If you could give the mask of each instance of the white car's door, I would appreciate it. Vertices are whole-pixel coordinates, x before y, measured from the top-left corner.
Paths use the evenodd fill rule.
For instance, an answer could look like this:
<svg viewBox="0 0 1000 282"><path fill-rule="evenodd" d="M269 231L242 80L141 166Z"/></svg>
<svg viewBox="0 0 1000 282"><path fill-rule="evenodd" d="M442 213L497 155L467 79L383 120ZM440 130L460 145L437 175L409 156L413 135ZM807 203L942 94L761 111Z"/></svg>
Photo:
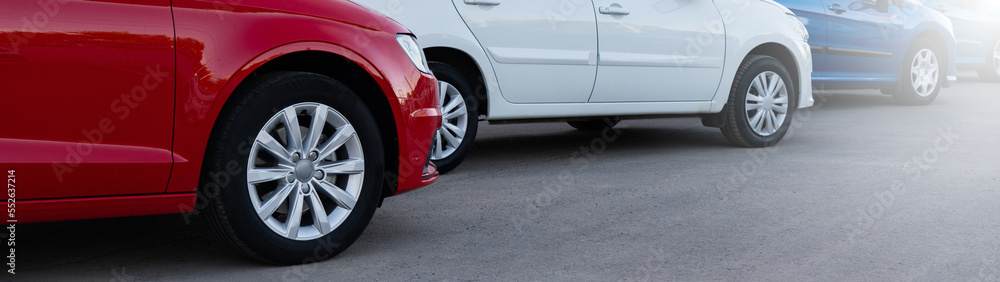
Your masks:
<svg viewBox="0 0 1000 282"><path fill-rule="evenodd" d="M590 102L710 101L716 92L722 75L726 46L725 29L720 13L712 1L700 0L593 0L597 15L600 57L597 79Z"/></svg>
<svg viewBox="0 0 1000 282"><path fill-rule="evenodd" d="M597 33L593 5L590 0L453 0L458 12L490 56L504 99L514 103L586 103L591 95L597 70Z"/></svg>

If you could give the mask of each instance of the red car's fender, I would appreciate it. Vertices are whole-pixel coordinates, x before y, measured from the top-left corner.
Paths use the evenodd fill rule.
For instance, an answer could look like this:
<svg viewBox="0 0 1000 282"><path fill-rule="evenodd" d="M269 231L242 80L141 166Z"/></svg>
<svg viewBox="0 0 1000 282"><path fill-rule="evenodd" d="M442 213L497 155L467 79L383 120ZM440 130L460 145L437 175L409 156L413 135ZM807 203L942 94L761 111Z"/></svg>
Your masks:
<svg viewBox="0 0 1000 282"><path fill-rule="evenodd" d="M430 95L437 95L437 86L432 76L421 72L410 64L398 64L409 60L395 41L396 33L409 33L406 29L386 18L371 18L363 25L345 22L339 25L330 23L330 19L300 15L273 14L265 19L253 16L262 9L243 6L226 6L207 11L200 1L175 1L175 14L177 41L178 80L175 119L174 151L176 158L166 193L179 193L196 191L209 138L216 119L234 91L252 73L269 62L290 54L307 51L333 54L344 58L363 69L378 85L391 108L396 127L397 141L384 137L384 142L399 142L399 168L388 168L390 180L398 180L396 193L427 185L436 180L436 174L422 175L431 138L430 129L439 126L440 114L436 99L425 99ZM226 40L217 36L231 36L236 37L247 32L237 27L260 26L252 40ZM343 6L339 13L350 14L350 9L365 9L350 3L328 2L336 6ZM189 27L217 26L234 30L219 30L209 33ZM243 21L237 24L223 25L196 22L201 21L232 21ZM215 172L214 181L228 181L229 173ZM310 26L316 28L287 30L280 28ZM184 9L192 6L199 9Z"/></svg>

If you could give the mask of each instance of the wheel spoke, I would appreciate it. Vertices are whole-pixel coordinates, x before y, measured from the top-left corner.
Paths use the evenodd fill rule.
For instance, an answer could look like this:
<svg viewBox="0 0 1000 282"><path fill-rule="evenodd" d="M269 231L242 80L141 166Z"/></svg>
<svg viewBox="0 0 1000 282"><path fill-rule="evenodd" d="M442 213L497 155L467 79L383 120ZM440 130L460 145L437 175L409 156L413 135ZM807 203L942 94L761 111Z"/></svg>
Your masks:
<svg viewBox="0 0 1000 282"><path fill-rule="evenodd" d="M268 182L277 180L282 179L288 175L291 171L289 169L277 168L269 168L267 169L252 169L247 172L247 181L251 184L256 184Z"/></svg>
<svg viewBox="0 0 1000 282"><path fill-rule="evenodd" d="M454 133L454 136L459 137L464 137L466 132L462 129L455 125L448 123L446 123L442 126Z"/></svg>
<svg viewBox="0 0 1000 282"><path fill-rule="evenodd" d="M325 234L333 230L332 229L328 219L329 214L328 214L316 192L318 192L312 184L306 184L310 186L313 193L309 195L310 201L310 206L314 220L314 226L316 226L320 233Z"/></svg>
<svg viewBox="0 0 1000 282"><path fill-rule="evenodd" d="M326 124L328 112L328 107L324 105L318 105L315 110L312 121L310 125L309 130L303 152L307 153L313 150L315 150L318 145L319 139Z"/></svg>
<svg viewBox="0 0 1000 282"><path fill-rule="evenodd" d="M752 89L756 89L757 95L758 96L762 97L766 97L767 93L762 81L763 73L762 75L758 75L752 82ZM747 95L750 96L752 95Z"/></svg>
<svg viewBox="0 0 1000 282"><path fill-rule="evenodd" d="M454 113L456 109L459 109L460 105L463 113L465 111L464 106L464 102L462 99L458 98L453 98L447 105L443 107L442 112L447 113L445 114L450 114Z"/></svg>
<svg viewBox="0 0 1000 282"><path fill-rule="evenodd" d="M287 149L283 146L267 132L261 131L258 135L256 139L257 144L261 145L264 149L281 162L288 165L292 165L290 154Z"/></svg>
<svg viewBox="0 0 1000 282"><path fill-rule="evenodd" d="M439 128L439 129L436 133L437 135L434 141L436 142L434 150L434 154L437 159L443 159L444 157L444 150L443 137L445 129L443 129Z"/></svg>
<svg viewBox="0 0 1000 282"><path fill-rule="evenodd" d="M324 180L313 180L314 187L318 186L320 191L323 191L326 195L331 197L335 201L338 206L348 210L353 210L357 200L351 195L342 189Z"/></svg>
<svg viewBox="0 0 1000 282"><path fill-rule="evenodd" d="M466 105L462 104L460 106L452 111L446 113L443 117L444 120L448 120L466 115L467 113Z"/></svg>
<svg viewBox="0 0 1000 282"><path fill-rule="evenodd" d="M320 151L318 159L324 159L330 155L346 143L352 137L357 133L352 126L349 124L337 129L336 133L333 137L329 138L327 142L322 147Z"/></svg>
<svg viewBox="0 0 1000 282"><path fill-rule="evenodd" d="M289 183L280 189L261 205L257 212L260 219L265 220L271 216L278 208L288 197L295 187L294 184Z"/></svg>
<svg viewBox="0 0 1000 282"><path fill-rule="evenodd" d="M443 81L439 81L438 83L439 97L439 101L440 105L444 106L445 104L446 99L447 95L447 91L450 85L450 84L447 83Z"/></svg>
<svg viewBox="0 0 1000 282"><path fill-rule="evenodd" d="M775 124L776 120L776 117L774 113L770 111L766 111L766 120L767 124L765 132L770 134L776 132L776 128Z"/></svg>
<svg viewBox="0 0 1000 282"><path fill-rule="evenodd" d="M764 116L764 111L762 110L758 110L751 119L749 123L753 128L755 131L759 132L762 130L762 126L763 126L762 120Z"/></svg>
<svg viewBox="0 0 1000 282"><path fill-rule="evenodd" d="M769 133L774 132L774 114L769 111L764 111L764 133Z"/></svg>
<svg viewBox="0 0 1000 282"><path fill-rule="evenodd" d="M746 104L746 110L749 111L757 110L762 108L763 106L763 104Z"/></svg>
<svg viewBox="0 0 1000 282"><path fill-rule="evenodd" d="M779 91L779 85L778 85L781 81L779 76L777 74L773 74L769 79L770 79L768 87L768 90L767 97L774 97L776 96L778 91ZM767 76L765 73L765 77Z"/></svg>
<svg viewBox="0 0 1000 282"><path fill-rule="evenodd" d="M298 238L298 232L300 227L303 210L303 194L298 192L290 194L290 204L287 223L286 222L287 230L286 237L291 238ZM299 190L300 188L296 186L295 190Z"/></svg>
<svg viewBox="0 0 1000 282"><path fill-rule="evenodd" d="M787 106L783 105L778 105L776 104L772 106L771 110L775 112L783 114L787 114L787 110L788 110Z"/></svg>
<svg viewBox="0 0 1000 282"><path fill-rule="evenodd" d="M760 96L748 93L747 98L748 101L761 102L765 101L764 100L764 98Z"/></svg>
<svg viewBox="0 0 1000 282"><path fill-rule="evenodd" d="M769 124L770 126L770 116L767 111L761 111L762 113L761 125L761 129L760 133L764 134L768 133L770 129Z"/></svg>
<svg viewBox="0 0 1000 282"><path fill-rule="evenodd" d="M432 158L435 159L441 159L442 157L442 152L443 154L441 147L442 143L441 138L442 133L440 133L446 129L440 128L436 131L435 130L435 135L433 140L434 144L434 147L432 153Z"/></svg>
<svg viewBox="0 0 1000 282"><path fill-rule="evenodd" d="M453 145L456 147L462 142L456 138L450 131L446 130L441 130L441 135L445 140L448 144Z"/></svg>
<svg viewBox="0 0 1000 282"><path fill-rule="evenodd" d="M289 107L284 109L284 118L285 130L287 135L288 141L289 151L295 151L301 149L302 143L302 138L298 118L296 113L294 107Z"/></svg>
<svg viewBox="0 0 1000 282"><path fill-rule="evenodd" d="M316 167L323 170L327 174L358 174L364 172L364 160L360 159L348 159L339 161L327 163L321 163Z"/></svg>

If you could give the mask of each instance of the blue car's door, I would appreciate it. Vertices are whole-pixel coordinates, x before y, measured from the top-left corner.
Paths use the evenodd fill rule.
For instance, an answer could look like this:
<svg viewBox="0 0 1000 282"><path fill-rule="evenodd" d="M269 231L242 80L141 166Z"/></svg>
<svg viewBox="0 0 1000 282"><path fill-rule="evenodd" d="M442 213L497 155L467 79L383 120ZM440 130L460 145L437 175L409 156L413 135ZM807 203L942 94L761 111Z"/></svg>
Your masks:
<svg viewBox="0 0 1000 282"><path fill-rule="evenodd" d="M826 55L822 76L834 80L864 82L890 82L895 80L900 64L900 58L905 55L907 47L903 46L908 40L903 25L906 15L896 0L891 0L887 11L879 11L876 0L821 0L827 9L828 20L827 45L823 51Z"/></svg>
<svg viewBox="0 0 1000 282"><path fill-rule="evenodd" d="M796 15L799 21L805 25L809 34L809 43L812 48L813 64L813 71L812 75L815 77L822 77L826 56L825 52L821 52L827 47L827 30L829 26L826 13L826 9L821 0L778 0L776 1L793 11Z"/></svg>

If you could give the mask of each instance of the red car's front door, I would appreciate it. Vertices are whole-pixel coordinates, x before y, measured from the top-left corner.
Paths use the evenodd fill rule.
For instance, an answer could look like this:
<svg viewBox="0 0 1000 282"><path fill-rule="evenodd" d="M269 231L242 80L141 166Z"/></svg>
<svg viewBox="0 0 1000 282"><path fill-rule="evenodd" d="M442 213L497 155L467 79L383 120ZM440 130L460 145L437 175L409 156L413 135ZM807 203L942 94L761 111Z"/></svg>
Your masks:
<svg viewBox="0 0 1000 282"><path fill-rule="evenodd" d="M164 193L172 163L172 133L174 109L175 70L174 33L170 0L116 0L86 1L44 0L40 1L7 1L0 10L0 140L0 164L4 171L15 169L18 185L17 200Z"/></svg>

